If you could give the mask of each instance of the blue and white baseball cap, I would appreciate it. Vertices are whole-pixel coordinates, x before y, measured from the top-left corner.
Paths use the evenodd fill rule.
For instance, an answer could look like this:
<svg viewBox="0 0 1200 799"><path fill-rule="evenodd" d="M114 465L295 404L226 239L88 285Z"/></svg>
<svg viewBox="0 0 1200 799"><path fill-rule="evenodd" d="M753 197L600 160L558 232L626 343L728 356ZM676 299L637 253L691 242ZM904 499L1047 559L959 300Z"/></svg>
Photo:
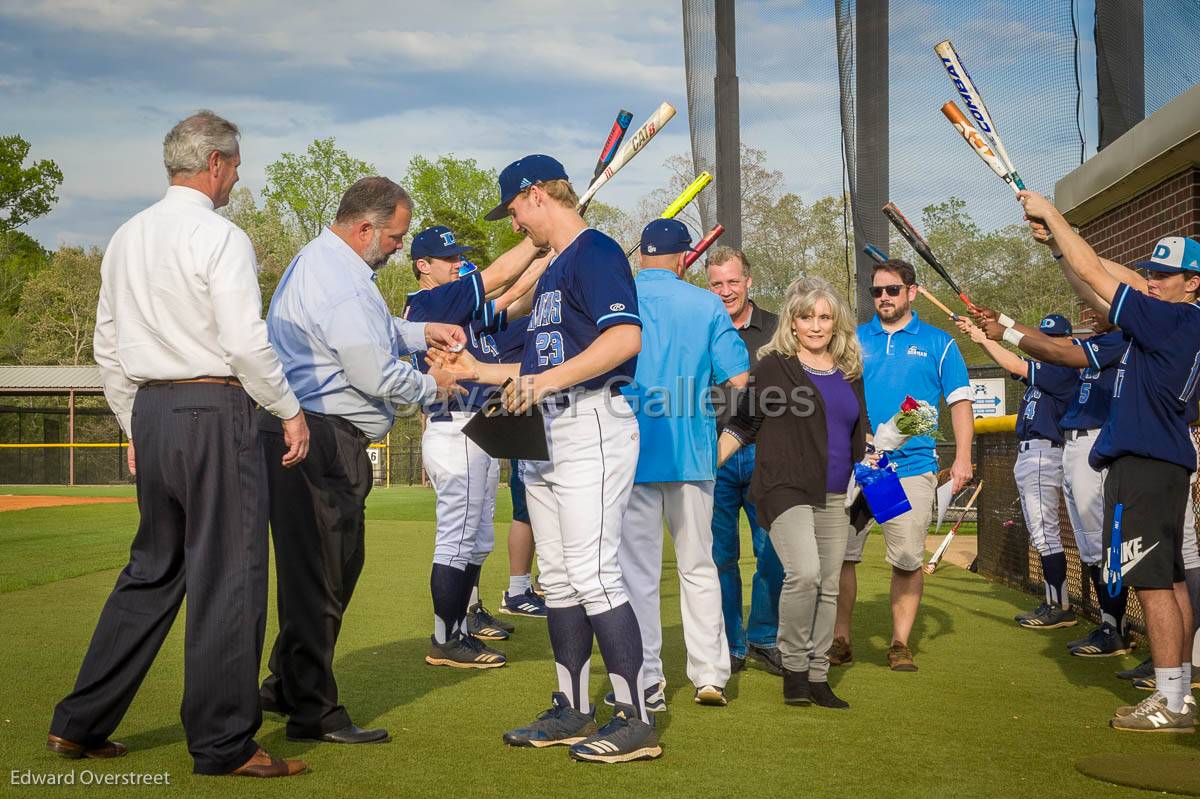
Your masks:
<svg viewBox="0 0 1200 799"><path fill-rule="evenodd" d="M502 219L508 215L508 204L521 192L537 183L552 180L569 180L562 164L551 156L540 154L530 154L508 165L500 174L498 179L500 195L500 203L484 216L485 220L494 221Z"/></svg>
<svg viewBox="0 0 1200 799"><path fill-rule="evenodd" d="M1152 271L1169 273L1192 272L1200 273L1200 243L1188 237L1165 237L1158 241L1149 260L1136 263L1136 267Z"/></svg>
<svg viewBox="0 0 1200 799"><path fill-rule="evenodd" d="M684 224L677 220L660 218L652 221L644 228L640 242L640 250L642 254L651 255L672 254L689 251L692 243L690 232Z"/></svg>
<svg viewBox="0 0 1200 799"><path fill-rule="evenodd" d="M1049 314L1041 320L1039 327L1039 331L1049 336L1058 337L1069 336L1072 332L1072 326L1068 319L1059 314Z"/></svg>
<svg viewBox="0 0 1200 799"><path fill-rule="evenodd" d="M433 226L423 230L414 237L410 250L410 255L412 262L422 258L434 258L449 259L474 249L469 246L458 244L452 230L445 226Z"/></svg>

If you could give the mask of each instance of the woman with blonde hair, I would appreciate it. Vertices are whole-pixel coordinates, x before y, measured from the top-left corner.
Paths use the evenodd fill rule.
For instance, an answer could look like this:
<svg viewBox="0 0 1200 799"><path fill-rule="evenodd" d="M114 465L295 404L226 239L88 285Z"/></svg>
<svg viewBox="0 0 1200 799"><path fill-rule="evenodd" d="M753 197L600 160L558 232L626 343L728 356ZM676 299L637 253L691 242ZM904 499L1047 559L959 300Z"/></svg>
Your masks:
<svg viewBox="0 0 1200 799"><path fill-rule="evenodd" d="M779 646L784 668L784 700L787 704L845 708L850 705L833 694L827 679L841 566L850 529L844 499L853 465L866 455L868 425L862 377L862 354L849 306L828 281L817 277L800 277L789 286L779 315L780 323L771 341L759 350L760 361L750 375L750 389L743 394L738 411L722 431L718 444L721 463L742 446L757 442L757 461L749 492L786 572L779 608Z"/></svg>

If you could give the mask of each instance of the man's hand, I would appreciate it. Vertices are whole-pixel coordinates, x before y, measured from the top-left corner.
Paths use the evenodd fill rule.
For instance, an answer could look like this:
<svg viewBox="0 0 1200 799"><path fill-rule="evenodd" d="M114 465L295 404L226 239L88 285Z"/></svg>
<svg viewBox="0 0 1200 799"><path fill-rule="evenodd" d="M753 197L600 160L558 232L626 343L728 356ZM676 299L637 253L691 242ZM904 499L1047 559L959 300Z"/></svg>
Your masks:
<svg viewBox="0 0 1200 799"><path fill-rule="evenodd" d="M961 316L956 320L956 324L960 331L969 336L974 343L982 345L988 339L983 330L969 320Z"/></svg>
<svg viewBox="0 0 1200 799"><path fill-rule="evenodd" d="M545 381L545 373L535 375L521 375L507 383L503 390L503 406L509 412L515 414L523 413L542 400L559 389Z"/></svg>
<svg viewBox="0 0 1200 799"><path fill-rule="evenodd" d="M464 347L467 339L463 330L460 326L441 323L425 323L425 340L431 351L436 349L456 352Z"/></svg>
<svg viewBox="0 0 1200 799"><path fill-rule="evenodd" d="M1029 223L1035 239L1044 244L1049 245L1053 240L1050 234L1049 224L1061 217L1060 212L1043 194L1028 190L1022 190L1018 195L1018 199L1024 208L1026 219Z"/></svg>
<svg viewBox="0 0 1200 799"><path fill-rule="evenodd" d="M286 468L291 468L304 460L308 453L309 447L309 431L303 411L299 411L295 416L281 421L285 444L288 448L282 458L282 465Z"/></svg>
<svg viewBox="0 0 1200 799"><path fill-rule="evenodd" d="M973 477L973 467L970 460L969 450L965 455L956 455L955 459L951 467L950 473L952 486L952 493L957 494L963 486L969 483Z"/></svg>
<svg viewBox="0 0 1200 799"><path fill-rule="evenodd" d="M981 326L988 321L996 321L999 317L999 313L988 307L979 305L975 305L970 308L970 312L976 324Z"/></svg>
<svg viewBox="0 0 1200 799"><path fill-rule="evenodd" d="M450 352L444 350L432 349L427 352L425 360L440 387L464 380L475 381L479 379L478 362L468 351ZM442 377L434 375L434 371L441 373Z"/></svg>
<svg viewBox="0 0 1200 799"><path fill-rule="evenodd" d="M133 440L131 438L128 442L127 451L127 463L129 471L132 476L136 476L136 458Z"/></svg>

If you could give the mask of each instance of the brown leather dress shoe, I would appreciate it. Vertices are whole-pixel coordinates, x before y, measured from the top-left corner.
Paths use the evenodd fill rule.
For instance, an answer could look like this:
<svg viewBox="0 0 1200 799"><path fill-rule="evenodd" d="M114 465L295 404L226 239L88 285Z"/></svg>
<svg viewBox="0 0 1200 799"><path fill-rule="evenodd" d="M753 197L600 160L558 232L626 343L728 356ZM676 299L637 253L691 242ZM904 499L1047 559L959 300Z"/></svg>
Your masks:
<svg viewBox="0 0 1200 799"><path fill-rule="evenodd" d="M253 756L244 764L230 773L231 776L240 776L262 778L269 778L293 776L306 771L307 767L304 761L296 759L292 760L286 760L274 757L260 747Z"/></svg>
<svg viewBox="0 0 1200 799"><path fill-rule="evenodd" d="M100 745L89 747L73 742L51 734L47 739L46 748L50 751L69 759L91 758L96 759L106 759L122 757L128 753L127 747L120 743L106 740Z"/></svg>

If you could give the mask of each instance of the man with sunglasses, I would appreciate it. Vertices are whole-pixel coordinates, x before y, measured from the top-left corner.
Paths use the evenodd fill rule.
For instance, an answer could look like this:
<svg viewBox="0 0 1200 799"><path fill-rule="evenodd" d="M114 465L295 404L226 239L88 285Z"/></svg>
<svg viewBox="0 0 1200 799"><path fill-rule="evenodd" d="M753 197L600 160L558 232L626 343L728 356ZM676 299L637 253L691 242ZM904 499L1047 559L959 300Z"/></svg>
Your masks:
<svg viewBox="0 0 1200 799"><path fill-rule="evenodd" d="M430 584L434 610L433 632L426 663L457 668L486 669L504 666L506 657L478 640L507 640L514 626L495 619L478 600L478 582L482 566L494 545L493 518L500 465L461 431L495 389L470 382L462 384L467 394L426 406L427 422L422 437L422 464L437 493L437 530ZM432 226L415 235L410 251L413 273L420 288L408 296L403 315L408 321L439 322L461 325L467 333L466 347L477 359L498 364L500 353L494 335L507 324L505 310L490 298L515 284L535 260L538 250L526 239L497 259L490 267L480 270L462 257L473 248L461 244L446 226Z"/></svg>
<svg viewBox="0 0 1200 799"><path fill-rule="evenodd" d="M868 414L872 429L893 417L908 394L936 407L943 397L950 408L957 454L951 468L952 490L956 492L972 478L971 450L974 428L970 387L965 363L953 336L921 320L911 306L918 293L914 268L904 260L892 259L874 266L871 291L877 316L857 329L864 356L864 377ZM925 537L931 518L938 466L933 438L918 435L888 457L895 465L912 510L882 524L888 562L892 565L891 604L893 627L887 660L893 671L916 671L908 641L922 595ZM834 644L830 651L830 663L841 664L851 661L850 628L856 593L856 565L860 560L869 526L850 535L842 570Z"/></svg>

